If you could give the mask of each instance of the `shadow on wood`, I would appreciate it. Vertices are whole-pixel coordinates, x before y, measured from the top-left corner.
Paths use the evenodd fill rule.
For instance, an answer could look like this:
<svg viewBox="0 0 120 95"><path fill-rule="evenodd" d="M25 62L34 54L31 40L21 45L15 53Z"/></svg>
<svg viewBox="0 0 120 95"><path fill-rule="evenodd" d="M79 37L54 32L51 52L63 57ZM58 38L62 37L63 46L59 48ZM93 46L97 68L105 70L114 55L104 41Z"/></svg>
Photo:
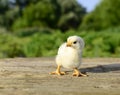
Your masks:
<svg viewBox="0 0 120 95"><path fill-rule="evenodd" d="M120 69L120 63L114 63L116 64L103 65L99 65L94 67L82 68L79 70L84 73L84 72L88 72L99 73L103 73L113 71L119 71Z"/></svg>

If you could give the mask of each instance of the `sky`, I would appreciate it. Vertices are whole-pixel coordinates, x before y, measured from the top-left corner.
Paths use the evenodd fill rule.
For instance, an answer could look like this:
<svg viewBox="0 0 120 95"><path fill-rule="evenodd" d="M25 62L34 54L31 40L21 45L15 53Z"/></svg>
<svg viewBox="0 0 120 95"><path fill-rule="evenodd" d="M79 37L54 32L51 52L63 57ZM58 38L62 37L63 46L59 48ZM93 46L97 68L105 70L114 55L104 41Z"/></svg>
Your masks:
<svg viewBox="0 0 120 95"><path fill-rule="evenodd" d="M87 12L89 12L93 10L96 6L96 5L100 3L100 0L77 0L79 3L87 9Z"/></svg>

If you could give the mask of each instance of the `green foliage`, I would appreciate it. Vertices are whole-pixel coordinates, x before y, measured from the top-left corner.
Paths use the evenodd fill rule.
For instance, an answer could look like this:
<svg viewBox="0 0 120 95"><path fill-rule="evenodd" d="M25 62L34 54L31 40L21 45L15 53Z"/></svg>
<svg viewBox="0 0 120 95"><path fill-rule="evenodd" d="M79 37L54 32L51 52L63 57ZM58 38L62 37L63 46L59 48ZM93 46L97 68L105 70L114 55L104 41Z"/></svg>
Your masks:
<svg viewBox="0 0 120 95"><path fill-rule="evenodd" d="M41 1L36 4L31 4L30 6L26 7L23 13L23 17L17 20L14 25L13 28L14 29L18 29L27 27L27 28L32 26L32 27L36 26L35 27L39 26L41 27L45 27L49 26L49 22L50 24L54 18L54 10L52 5L47 1Z"/></svg>
<svg viewBox="0 0 120 95"><path fill-rule="evenodd" d="M84 57L120 57L120 21L119 23L120 17L120 11L119 13L120 7L120 0L101 0L101 2L96 8L96 9L91 12L87 14L86 15L86 10L81 5L77 3L77 0L14 0L17 2L15 2L13 7L11 7L11 3L7 2L10 0L0 0L0 54L0 58L13 57L29 57L50 56L55 56L59 47L62 43L66 41L67 37L73 35L78 35L84 38L86 45L83 54ZM80 30L77 30L79 26ZM10 32L11 29L14 32ZM6 31L7 28L9 31Z"/></svg>
<svg viewBox="0 0 120 95"><path fill-rule="evenodd" d="M61 32L65 32L72 29L77 30L79 27L81 31L82 30L95 30L100 31L104 29L120 26L120 21L119 23L120 17L120 11L119 13L120 7L120 0L101 0L101 3L91 12L86 14L86 11L84 7L80 4L78 4L77 0L0 0L0 27L5 27L7 30L12 31L17 31L25 29L34 28L45 28L57 30L57 29L63 31Z"/></svg>
<svg viewBox="0 0 120 95"><path fill-rule="evenodd" d="M13 23L17 20L16 19L21 18L23 9L25 8L23 7L26 7L32 3L34 4L38 2L38 0L0 0L0 26L5 27L7 30L11 30L12 28ZM16 28L16 26L19 26L18 25L18 23L19 22L20 25L20 21L18 21L17 21L17 24L15 27Z"/></svg>
<svg viewBox="0 0 120 95"><path fill-rule="evenodd" d="M79 25L80 24L81 24L83 18L86 13L85 7L84 9L80 4L78 4L76 0L63 0L65 1L61 0L58 0L59 4L61 8L60 11L61 11L61 15L58 22L58 27L64 31L65 30L72 29L73 27L73 29L78 27Z"/></svg>
<svg viewBox="0 0 120 95"><path fill-rule="evenodd" d="M0 26L4 27L3 26L5 25L4 19L5 21L4 13L5 15L5 13L8 9L8 0L0 0Z"/></svg>
<svg viewBox="0 0 120 95"><path fill-rule="evenodd" d="M5 15L4 16L4 25L9 31L11 28L11 26L15 20L15 19L19 17L19 10L17 6L16 8L6 11Z"/></svg>
<svg viewBox="0 0 120 95"><path fill-rule="evenodd" d="M0 14L4 14L6 10L7 12L8 9L8 0L0 0Z"/></svg>
<svg viewBox="0 0 120 95"><path fill-rule="evenodd" d="M57 49L59 46L59 44L63 42L62 35L59 31L57 33L57 30L55 34L48 34L38 33L31 37L31 41L24 46L24 51L26 56L28 57L32 57L45 56L54 56L56 54L57 50Z"/></svg>
<svg viewBox="0 0 120 95"><path fill-rule="evenodd" d="M0 47L1 45L0 50L0 58L4 58L9 57L13 58L14 57L19 57L17 56L21 57L19 56L24 56L24 52L22 50L22 42L19 41L19 39L10 34L2 33L0 35Z"/></svg>
<svg viewBox="0 0 120 95"><path fill-rule="evenodd" d="M83 40L84 38L86 44L83 52L83 56L86 57L120 57L120 37L119 30L120 32L120 27L116 28L113 28L102 31L97 32L95 31L87 31L89 32L83 31L82 32L78 31L70 30L65 33L60 32L62 31L56 30L55 30L51 32L47 30L34 30L34 29L30 31L29 29L27 30L21 30L21 32L19 32L23 34L15 33L14 35L12 34L6 34L5 32L1 32L0 39L0 58L7 57L32 57L51 56L55 56L59 47L62 43L66 41L67 37L73 35L77 35L83 37ZM28 33L32 32L31 33L31 34Z"/></svg>
<svg viewBox="0 0 120 95"><path fill-rule="evenodd" d="M115 27L120 25L120 21L119 23L120 17L120 11L119 13L120 7L120 0L102 0L100 4L97 6L95 10L92 10L94 11L90 13L85 16L83 20L82 25L80 27L81 29L94 30L101 30L106 29L110 27Z"/></svg>
<svg viewBox="0 0 120 95"><path fill-rule="evenodd" d="M60 29L64 31L72 28L77 28L81 22L83 17L86 13L85 7L84 9L80 4L78 4L76 0L64 0L66 1L60 0L42 0L37 3L32 3L24 9L23 14L23 15L14 22L12 29L15 30L23 28L36 27L48 28L55 29Z"/></svg>

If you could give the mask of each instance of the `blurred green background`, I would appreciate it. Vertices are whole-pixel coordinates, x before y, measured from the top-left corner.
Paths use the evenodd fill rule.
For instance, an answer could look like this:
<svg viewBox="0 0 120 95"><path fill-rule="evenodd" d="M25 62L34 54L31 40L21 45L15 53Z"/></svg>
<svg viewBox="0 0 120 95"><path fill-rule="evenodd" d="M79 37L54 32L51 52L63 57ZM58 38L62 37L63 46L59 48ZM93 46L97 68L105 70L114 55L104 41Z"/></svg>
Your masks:
<svg viewBox="0 0 120 95"><path fill-rule="evenodd" d="M83 56L86 57L120 57L120 0L101 0L101 1L92 12L87 12L85 8L79 3L75 0L0 0L0 58L4 58L25 57L51 57L56 55L58 47L64 42L65 42L68 36L74 35L78 35L82 37L85 41L86 44L83 52Z"/></svg>

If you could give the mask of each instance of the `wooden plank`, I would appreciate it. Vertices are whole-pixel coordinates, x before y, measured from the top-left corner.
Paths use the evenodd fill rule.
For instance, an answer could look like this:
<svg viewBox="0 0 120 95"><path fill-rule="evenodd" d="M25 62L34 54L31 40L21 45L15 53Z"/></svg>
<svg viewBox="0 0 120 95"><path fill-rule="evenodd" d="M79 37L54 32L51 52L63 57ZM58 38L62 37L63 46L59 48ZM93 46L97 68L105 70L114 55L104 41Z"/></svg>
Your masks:
<svg viewBox="0 0 120 95"><path fill-rule="evenodd" d="M86 77L73 77L72 74L72 70L63 68L62 70L67 72L67 75L60 76L54 75L49 75L48 73L55 70L56 69L56 65L54 61L54 58L15 58L13 59L1 59L0 62L0 95L81 95L79 94L86 95L96 95L94 94L103 95L119 95L120 93L120 59L118 58L93 58L89 58L83 59L83 63L80 68L81 72L86 72L90 76Z"/></svg>

